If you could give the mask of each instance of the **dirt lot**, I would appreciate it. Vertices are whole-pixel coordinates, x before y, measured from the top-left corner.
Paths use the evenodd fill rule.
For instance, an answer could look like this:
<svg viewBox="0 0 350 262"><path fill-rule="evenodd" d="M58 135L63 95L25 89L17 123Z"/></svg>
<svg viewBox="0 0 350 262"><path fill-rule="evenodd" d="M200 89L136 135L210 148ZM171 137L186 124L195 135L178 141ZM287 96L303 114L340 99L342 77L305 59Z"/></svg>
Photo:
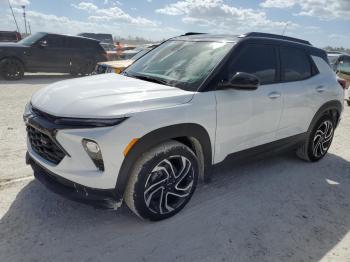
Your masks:
<svg viewBox="0 0 350 262"><path fill-rule="evenodd" d="M32 178L32 171L24 165L25 145L25 131L21 117L24 106L34 91L51 82L66 78L66 76L35 76L29 76L19 82L0 82L0 185L0 262L32 261L205 261L350 261L350 147L350 111L347 106L329 153L321 162L312 164L300 161L292 154L280 155L232 166L216 173L212 183L200 186L188 206L180 214L168 220L156 223L143 222L137 218L124 206L116 212L99 210L66 200L48 191ZM14 183L9 183L10 179L23 178Z"/></svg>

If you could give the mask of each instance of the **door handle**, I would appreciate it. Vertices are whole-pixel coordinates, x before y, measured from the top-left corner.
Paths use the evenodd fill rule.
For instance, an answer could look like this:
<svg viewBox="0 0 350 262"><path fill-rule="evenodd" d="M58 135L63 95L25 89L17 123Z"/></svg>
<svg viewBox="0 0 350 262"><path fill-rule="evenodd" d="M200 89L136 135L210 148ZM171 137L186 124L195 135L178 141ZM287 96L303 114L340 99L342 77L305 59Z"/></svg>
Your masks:
<svg viewBox="0 0 350 262"><path fill-rule="evenodd" d="M268 97L271 99L275 99L280 97L282 95L280 93L276 92L272 92L268 94Z"/></svg>
<svg viewBox="0 0 350 262"><path fill-rule="evenodd" d="M325 91L325 87L322 85L318 86L317 85L316 90L317 92L321 93Z"/></svg>

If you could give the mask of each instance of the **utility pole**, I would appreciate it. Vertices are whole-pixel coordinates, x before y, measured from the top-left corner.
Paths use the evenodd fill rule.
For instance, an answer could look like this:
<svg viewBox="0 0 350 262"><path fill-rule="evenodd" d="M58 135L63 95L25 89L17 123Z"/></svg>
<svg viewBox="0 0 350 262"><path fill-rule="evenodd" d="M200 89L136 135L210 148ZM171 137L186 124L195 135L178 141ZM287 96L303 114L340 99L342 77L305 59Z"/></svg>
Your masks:
<svg viewBox="0 0 350 262"><path fill-rule="evenodd" d="M20 32L16 19L16 18L13 11L10 1L11 0L8 0L8 3L11 10L14 21L16 25L17 31L17 32L21 33Z"/></svg>
<svg viewBox="0 0 350 262"><path fill-rule="evenodd" d="M30 21L28 21L28 27L29 33L31 36L31 30Z"/></svg>
<svg viewBox="0 0 350 262"><path fill-rule="evenodd" d="M287 22L283 30L282 36L283 35L285 35L286 30L289 24L289 22Z"/></svg>
<svg viewBox="0 0 350 262"><path fill-rule="evenodd" d="M25 29L26 37L28 35L27 26L26 20L25 5L20 6L22 7L23 11L23 15L24 21Z"/></svg>

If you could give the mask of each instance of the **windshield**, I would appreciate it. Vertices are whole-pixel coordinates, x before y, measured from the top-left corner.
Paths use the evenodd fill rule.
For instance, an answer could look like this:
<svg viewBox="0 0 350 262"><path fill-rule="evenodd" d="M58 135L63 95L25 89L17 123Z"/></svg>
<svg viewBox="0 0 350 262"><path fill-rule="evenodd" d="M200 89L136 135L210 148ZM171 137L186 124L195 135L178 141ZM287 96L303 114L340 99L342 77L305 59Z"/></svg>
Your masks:
<svg viewBox="0 0 350 262"><path fill-rule="evenodd" d="M158 47L146 54L129 67L124 72L125 75L151 81L154 80L163 84L174 86L186 90L193 91L197 91L200 85L208 75L228 52L235 43L217 42L201 42L181 41L171 40L164 43Z"/></svg>
<svg viewBox="0 0 350 262"><path fill-rule="evenodd" d="M38 32L40 33L36 33L29 36L25 38L18 42L18 43L26 46L30 46L37 42L40 39L44 36L46 35L46 33L42 33Z"/></svg>
<svg viewBox="0 0 350 262"><path fill-rule="evenodd" d="M144 49L139 52L130 59L134 61L140 58L141 57L151 49L146 48L148 49Z"/></svg>

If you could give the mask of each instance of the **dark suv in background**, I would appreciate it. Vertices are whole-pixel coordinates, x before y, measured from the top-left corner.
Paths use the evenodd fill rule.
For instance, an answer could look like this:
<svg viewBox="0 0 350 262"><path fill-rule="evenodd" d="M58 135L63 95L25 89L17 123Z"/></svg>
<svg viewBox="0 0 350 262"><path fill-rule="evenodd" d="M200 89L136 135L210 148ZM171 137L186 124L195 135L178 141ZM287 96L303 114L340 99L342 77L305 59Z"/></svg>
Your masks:
<svg viewBox="0 0 350 262"><path fill-rule="evenodd" d="M22 79L24 72L46 72L69 73L73 75L85 75L93 72L96 63L107 59L106 53L97 40L82 37L45 33L36 33L16 43L0 43L0 73L3 78L10 80Z"/></svg>

